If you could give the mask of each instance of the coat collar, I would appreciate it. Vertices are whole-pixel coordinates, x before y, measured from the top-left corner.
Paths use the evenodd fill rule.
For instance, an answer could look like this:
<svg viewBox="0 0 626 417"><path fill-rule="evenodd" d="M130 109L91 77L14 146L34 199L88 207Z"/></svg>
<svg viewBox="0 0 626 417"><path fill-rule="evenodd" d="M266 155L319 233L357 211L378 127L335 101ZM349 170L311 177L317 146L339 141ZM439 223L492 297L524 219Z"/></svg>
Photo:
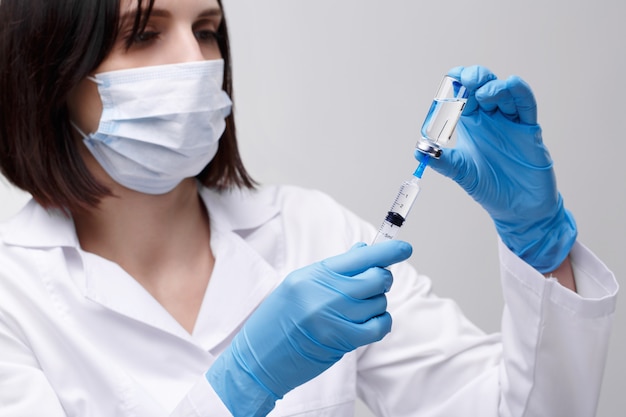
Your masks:
<svg viewBox="0 0 626 417"><path fill-rule="evenodd" d="M208 210L213 225L218 224L222 230L239 231L255 229L263 225L280 213L280 208L277 202L277 187L265 187L258 190L234 189L229 191L219 192L205 188L201 189L200 194Z"/></svg>
<svg viewBox="0 0 626 417"><path fill-rule="evenodd" d="M80 247L72 218L63 211L55 209L46 210L31 198L19 213L6 223L0 226L0 238L5 244L30 248ZM276 191L274 187L264 188L257 190L235 190L220 192L201 187L200 194L210 214L212 225L222 230L238 231L258 228L280 213L280 209L275 200Z"/></svg>
<svg viewBox="0 0 626 417"><path fill-rule="evenodd" d="M26 204L13 218L6 223L0 226L0 238L6 245L34 248L69 247L78 247L78 241L73 222L70 216L63 211L58 209L46 210L33 199L31 199Z"/></svg>
<svg viewBox="0 0 626 417"><path fill-rule="evenodd" d="M211 221L211 243L216 251L216 264L193 335L189 335L135 280L129 278L119 266L95 255L81 251L72 218L57 210L46 210L32 200L9 222L0 226L0 242L9 245L35 249L74 248L80 256L80 272L72 277L87 298L113 311L196 344L206 351L211 351L220 347L262 300L279 282L280 276L258 251L241 237L269 222L281 211L276 201L276 188L265 188L258 191L235 191L220 193L202 188L200 194L208 210Z"/></svg>

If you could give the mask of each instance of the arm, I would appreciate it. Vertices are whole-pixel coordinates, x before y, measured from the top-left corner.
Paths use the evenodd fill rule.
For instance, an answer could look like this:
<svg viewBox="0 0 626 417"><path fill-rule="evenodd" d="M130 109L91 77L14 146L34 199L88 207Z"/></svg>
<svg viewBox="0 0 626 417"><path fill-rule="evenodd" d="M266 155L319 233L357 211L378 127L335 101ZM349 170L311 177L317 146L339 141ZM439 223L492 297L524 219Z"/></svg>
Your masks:
<svg viewBox="0 0 626 417"><path fill-rule="evenodd" d="M394 330L380 342L361 349L359 363L359 395L377 415L399 417L425 414L440 416L468 415L486 417L555 416L584 417L593 415L598 401L616 298L617 284L612 273L586 249L576 243L570 254L572 268L585 284L579 288L580 294L573 293L537 271L514 254L501 243L500 252L503 293L506 305L500 334L485 334L468 320L452 300L438 297L431 292L431 281L404 264L394 269L395 283L389 295L389 310L394 320ZM457 279L473 279L471 270Z"/></svg>
<svg viewBox="0 0 626 417"><path fill-rule="evenodd" d="M547 278L554 278L563 286L576 293L576 282L572 268L571 261L569 255L561 264L558 268L543 275Z"/></svg>
<svg viewBox="0 0 626 417"><path fill-rule="evenodd" d="M547 279L528 264L522 262L505 246L501 244L501 267L505 309L502 321L503 347L503 369L500 373L504 400L499 413L506 416L534 416L549 415L590 416L595 414L602 384L618 287L615 277L589 250L579 243L575 243L569 255L569 264L579 283L576 294L553 279Z"/></svg>
<svg viewBox="0 0 626 417"><path fill-rule="evenodd" d="M6 316L0 311L0 414L4 417L20 417L26 415L36 415L45 409L45 415L52 417L66 417L66 414L55 393L48 381L44 373L39 367L37 359L33 356L29 348L19 336L19 332L14 330Z"/></svg>

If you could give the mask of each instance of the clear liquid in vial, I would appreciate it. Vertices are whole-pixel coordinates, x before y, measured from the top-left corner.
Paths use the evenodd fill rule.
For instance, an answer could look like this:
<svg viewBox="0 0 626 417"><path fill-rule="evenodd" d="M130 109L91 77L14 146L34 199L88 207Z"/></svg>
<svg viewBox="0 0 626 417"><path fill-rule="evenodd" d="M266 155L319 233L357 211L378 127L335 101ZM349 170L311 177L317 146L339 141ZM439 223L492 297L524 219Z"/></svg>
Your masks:
<svg viewBox="0 0 626 417"><path fill-rule="evenodd" d="M423 138L439 145L445 145L451 138L457 123L467 100L454 98L456 99L435 99L432 103L421 130L421 134Z"/></svg>

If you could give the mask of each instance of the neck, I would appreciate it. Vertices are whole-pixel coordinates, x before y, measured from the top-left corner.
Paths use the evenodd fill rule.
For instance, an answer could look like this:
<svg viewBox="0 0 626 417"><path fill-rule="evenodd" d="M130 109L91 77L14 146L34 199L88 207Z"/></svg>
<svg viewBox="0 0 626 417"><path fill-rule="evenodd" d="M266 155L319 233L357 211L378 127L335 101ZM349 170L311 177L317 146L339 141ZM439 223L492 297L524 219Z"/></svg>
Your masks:
<svg viewBox="0 0 626 417"><path fill-rule="evenodd" d="M194 180L186 180L168 194L155 196L138 193L128 190L115 190L116 196L104 198L97 209L73 214L78 237L82 248L117 263L134 277L159 276L153 271L158 271L163 265L173 260L177 263L189 261L200 252L210 250L209 243L210 234L208 216L198 193L197 186Z"/></svg>

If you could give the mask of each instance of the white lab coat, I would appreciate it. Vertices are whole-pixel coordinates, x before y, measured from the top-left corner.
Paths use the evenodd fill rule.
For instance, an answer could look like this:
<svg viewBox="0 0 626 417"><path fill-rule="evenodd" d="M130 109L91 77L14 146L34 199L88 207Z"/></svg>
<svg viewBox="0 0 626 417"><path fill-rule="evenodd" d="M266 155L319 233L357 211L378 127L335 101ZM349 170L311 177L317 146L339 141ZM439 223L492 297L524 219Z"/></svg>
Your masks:
<svg viewBox="0 0 626 417"><path fill-rule="evenodd" d="M48 212L32 201L11 221L0 227L0 417L225 416L229 414L203 375L259 303L290 271L346 250L357 241L370 242L375 230L322 193L291 187L265 187L257 193L235 192L223 195L204 189L200 191L210 214L216 264L193 334L189 334L133 279L115 264L80 249L71 220L56 210ZM380 416L540 416L561 417L592 416L596 407L605 360L617 285L612 273L582 245L576 244L571 254L580 293L575 294L544 278L501 245L502 283L506 303L501 334L486 335L467 320L452 301L433 296L430 281L405 263L393 267L395 282L389 296L389 310L394 320L393 331L380 342L351 352L322 375L287 394L270 415L279 416L351 416L358 395ZM473 279L470 273L458 279Z"/></svg>

